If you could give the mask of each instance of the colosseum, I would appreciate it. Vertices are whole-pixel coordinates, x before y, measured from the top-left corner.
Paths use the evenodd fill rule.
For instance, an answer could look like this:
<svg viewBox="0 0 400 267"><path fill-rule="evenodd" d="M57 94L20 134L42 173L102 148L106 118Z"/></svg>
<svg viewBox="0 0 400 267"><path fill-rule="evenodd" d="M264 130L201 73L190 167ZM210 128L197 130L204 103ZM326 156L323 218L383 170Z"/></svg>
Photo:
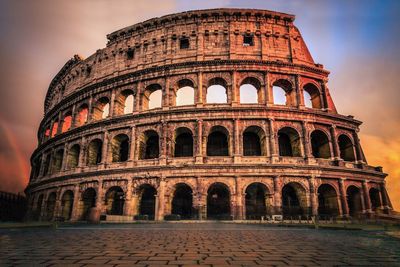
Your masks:
<svg viewBox="0 0 400 267"><path fill-rule="evenodd" d="M352 116L338 114L327 85L329 72L320 64L315 63L299 31L294 24L295 16L266 10L242 9L212 9L184 12L151 19L108 34L108 44L86 59L76 55L66 63L50 83L44 103L44 117L38 129L38 146L31 158L32 172L27 190L31 217L37 220L129 220L210 219L236 220L268 218L277 215L300 217L323 216L339 218L366 217L393 210L385 186L385 174L381 168L368 165L358 137L360 122Z"/></svg>

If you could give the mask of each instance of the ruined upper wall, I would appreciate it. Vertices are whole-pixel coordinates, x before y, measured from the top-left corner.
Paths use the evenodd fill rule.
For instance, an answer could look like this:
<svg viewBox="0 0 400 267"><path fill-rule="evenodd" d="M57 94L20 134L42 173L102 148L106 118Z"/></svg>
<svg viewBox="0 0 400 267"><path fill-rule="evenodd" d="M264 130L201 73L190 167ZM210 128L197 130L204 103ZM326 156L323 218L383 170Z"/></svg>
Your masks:
<svg viewBox="0 0 400 267"><path fill-rule="evenodd" d="M212 9L178 13L148 20L125 28L109 34L107 47L99 50L85 60L77 56L67 62L50 84L45 102L45 113L64 97L88 85L127 73L152 67L178 63L214 60L253 60L274 61L295 64L299 64L322 69L321 65L316 65L307 48L298 29L293 24L294 16L282 13L263 10L245 9ZM250 36L254 39L252 47L243 44L244 36ZM189 41L189 47L185 49L180 49L180 41L183 37Z"/></svg>

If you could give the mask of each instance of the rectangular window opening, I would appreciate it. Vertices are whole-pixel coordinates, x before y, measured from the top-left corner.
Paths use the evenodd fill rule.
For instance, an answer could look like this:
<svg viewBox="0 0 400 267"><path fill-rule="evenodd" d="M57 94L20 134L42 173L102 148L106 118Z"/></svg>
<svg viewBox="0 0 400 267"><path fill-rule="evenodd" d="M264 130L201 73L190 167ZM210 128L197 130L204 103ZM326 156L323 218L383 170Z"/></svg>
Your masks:
<svg viewBox="0 0 400 267"><path fill-rule="evenodd" d="M249 35L244 35L243 42L243 46L254 46L254 43L253 36Z"/></svg>
<svg viewBox="0 0 400 267"><path fill-rule="evenodd" d="M189 39L187 38L183 38L181 39L180 40L180 49L188 49L189 47Z"/></svg>

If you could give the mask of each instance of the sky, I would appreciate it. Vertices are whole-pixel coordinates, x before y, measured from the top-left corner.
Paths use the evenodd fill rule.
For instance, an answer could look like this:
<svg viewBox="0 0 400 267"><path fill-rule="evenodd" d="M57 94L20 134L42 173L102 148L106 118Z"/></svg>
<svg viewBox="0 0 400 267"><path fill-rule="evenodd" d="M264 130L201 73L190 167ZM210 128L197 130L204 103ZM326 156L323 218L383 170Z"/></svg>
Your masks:
<svg viewBox="0 0 400 267"><path fill-rule="evenodd" d="M203 0L199 1L169 0L152 1L130 0L113 1L101 0L34 0L0 0L0 190L15 192L22 192L27 184L30 170L29 157L37 145L37 129L43 116L43 103L48 86L52 79L66 62L75 54L87 57L106 45L106 35L114 31L150 18L187 10L226 7L259 8L288 13L296 15L295 25L299 28L315 61L322 64L331 72L328 85L339 113L346 115L352 115L363 122L360 134L361 143L369 164L382 166L389 175L387 179L387 186L394 208L400 211L400 106L399 102L400 91L397 81L400 70L400 53L396 50L400 41L400 1L374 0L334 0L330 1L314 0Z"/></svg>

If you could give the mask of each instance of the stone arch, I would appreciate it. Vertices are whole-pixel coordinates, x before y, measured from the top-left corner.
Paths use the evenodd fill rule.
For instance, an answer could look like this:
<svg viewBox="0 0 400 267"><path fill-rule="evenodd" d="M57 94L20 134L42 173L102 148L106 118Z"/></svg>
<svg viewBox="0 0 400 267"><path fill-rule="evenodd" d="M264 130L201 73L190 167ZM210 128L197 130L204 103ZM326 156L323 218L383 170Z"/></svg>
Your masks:
<svg viewBox="0 0 400 267"><path fill-rule="evenodd" d="M52 162L52 173L58 172L61 171L62 166L63 162L64 153L64 149L58 149L54 154Z"/></svg>
<svg viewBox="0 0 400 267"><path fill-rule="evenodd" d="M350 137L349 137L345 134L341 134L338 138L338 144L340 152L340 158L341 158L345 161L355 161L354 146L352 141Z"/></svg>
<svg viewBox="0 0 400 267"><path fill-rule="evenodd" d="M154 130L147 130L140 136L139 143L139 159L154 159L159 157L160 150L159 143L159 137L158 133Z"/></svg>
<svg viewBox="0 0 400 267"><path fill-rule="evenodd" d="M195 94L194 83L191 79L184 78L184 79L179 80L177 84L177 89L172 92L174 92L173 105L179 106L188 105L193 105L194 103Z"/></svg>
<svg viewBox="0 0 400 267"><path fill-rule="evenodd" d="M56 203L56 199L57 195L56 192L50 192L48 196L46 202L46 219L49 221L53 220L54 216Z"/></svg>
<svg viewBox="0 0 400 267"><path fill-rule="evenodd" d="M303 91L304 103L306 107L310 108L321 109L322 107L321 97L320 90L317 86L312 83L308 83L303 86Z"/></svg>
<svg viewBox="0 0 400 267"><path fill-rule="evenodd" d="M80 213L79 218L79 220L88 220L89 218L90 213L91 209L95 207L96 203L97 193L95 189L91 187L89 187L84 190L81 194L81 199L79 203L80 208L79 209Z"/></svg>
<svg viewBox="0 0 400 267"><path fill-rule="evenodd" d="M330 145L328 136L323 131L319 130L315 130L311 133L310 138L312 153L315 158L323 158L327 159L331 157Z"/></svg>
<svg viewBox="0 0 400 267"><path fill-rule="evenodd" d="M68 169L72 169L78 167L79 163L80 153L80 145L78 144L73 144L68 151L67 160L67 167Z"/></svg>
<svg viewBox="0 0 400 267"><path fill-rule="evenodd" d="M285 126L278 131L279 156L283 156L296 157L301 157L301 147L300 136L298 132L294 128Z"/></svg>
<svg viewBox="0 0 400 267"><path fill-rule="evenodd" d="M249 126L244 130L243 135L243 155L246 156L265 156L267 155L266 146L266 136L264 131L261 127L257 126Z"/></svg>
<svg viewBox="0 0 400 267"><path fill-rule="evenodd" d="M113 137L111 141L111 147L110 145L111 153L111 158L112 162L124 162L128 160L129 156L130 141L128 136L125 134L121 133Z"/></svg>
<svg viewBox="0 0 400 267"><path fill-rule="evenodd" d="M171 206L171 214L181 215L179 216L183 219L191 219L195 214L193 206L193 191L191 187L191 186L186 183L178 183L174 185L175 190L174 191Z"/></svg>
<svg viewBox="0 0 400 267"><path fill-rule="evenodd" d="M245 203L246 219L261 219L261 217L271 214L271 207L269 201L269 190L267 186L263 183L257 182L253 182L246 187L245 192Z"/></svg>
<svg viewBox="0 0 400 267"><path fill-rule="evenodd" d="M139 215L143 215L141 216L147 215L149 220L154 220L155 218L155 214L157 189L152 185L147 183L139 186L138 190L139 202Z"/></svg>
<svg viewBox="0 0 400 267"><path fill-rule="evenodd" d="M289 80L285 79L277 79L272 83L273 101L274 104L284 105L291 106L295 106L296 104L296 93L293 85ZM285 103L282 102L284 101L279 101L277 100L281 100L276 97L278 92L282 92L284 93L284 97Z"/></svg>
<svg viewBox="0 0 400 267"><path fill-rule="evenodd" d="M174 143L175 141L174 152L174 157L192 157L193 155L194 144L193 135L192 131L189 128L185 127L180 127L176 129Z"/></svg>
<svg viewBox="0 0 400 267"><path fill-rule="evenodd" d="M111 215L123 215L124 206L125 198L125 194L123 190L120 186L111 186L107 191L105 195L106 214Z"/></svg>
<svg viewBox="0 0 400 267"><path fill-rule="evenodd" d="M371 208L374 212L375 211L381 207L382 205L380 197L380 190L379 190L376 188L370 188L369 193L369 195L371 203Z"/></svg>
<svg viewBox="0 0 400 267"><path fill-rule="evenodd" d="M61 129L61 133L63 133L71 129L72 123L72 113L71 111L67 111L67 113L66 111L63 117Z"/></svg>
<svg viewBox="0 0 400 267"><path fill-rule="evenodd" d="M225 127L221 126L213 126L210 130L207 139L207 156L229 156L230 153L229 148L229 133L227 129Z"/></svg>
<svg viewBox="0 0 400 267"><path fill-rule="evenodd" d="M162 106L162 88L160 84L154 83L146 87L142 96L142 110L145 110L157 108L161 108Z"/></svg>
<svg viewBox="0 0 400 267"><path fill-rule="evenodd" d="M308 214L307 197L307 192L305 187L301 184L297 182L289 182L282 187L282 211L284 218L286 218L302 216L302 217Z"/></svg>
<svg viewBox="0 0 400 267"><path fill-rule="evenodd" d="M347 188L346 192L347 198L347 202L349 213L350 216L354 217L358 217L362 211L362 205L361 192L360 188L354 185L349 185Z"/></svg>
<svg viewBox="0 0 400 267"><path fill-rule="evenodd" d="M220 77L216 77L209 80L206 92L206 103L228 103L228 86L226 80Z"/></svg>
<svg viewBox="0 0 400 267"><path fill-rule="evenodd" d="M85 103L83 103L78 109L76 118L75 119L75 126L78 127L83 125L87 123L88 119L89 109L88 105Z"/></svg>
<svg viewBox="0 0 400 267"><path fill-rule="evenodd" d="M134 91L131 89L124 89L116 95L114 105L114 114L117 115L131 114L134 110Z"/></svg>
<svg viewBox="0 0 400 267"><path fill-rule="evenodd" d="M51 153L49 152L47 152L47 156L46 154L43 166L43 176L45 176L49 174L50 174L51 170L50 165L51 157Z"/></svg>
<svg viewBox="0 0 400 267"><path fill-rule="evenodd" d="M36 206L35 217L34 215L35 219L39 219L41 218L43 205L44 199L44 194L40 193L42 194L39 194L37 199Z"/></svg>
<svg viewBox="0 0 400 267"><path fill-rule="evenodd" d="M88 145L87 154L87 164L90 165L96 165L101 163L102 159L102 149L103 143L101 139L98 138L92 139Z"/></svg>
<svg viewBox="0 0 400 267"><path fill-rule="evenodd" d="M220 182L216 182L211 184L208 188L207 193L207 219L231 219L231 193L228 185Z"/></svg>
<svg viewBox="0 0 400 267"><path fill-rule="evenodd" d="M109 116L110 112L110 102L108 97L104 96L102 97L100 97L95 103L93 107L92 115L92 119L95 121L107 118Z"/></svg>
<svg viewBox="0 0 400 267"><path fill-rule="evenodd" d="M67 221L71 219L72 212L73 208L74 196L73 192L71 190L67 190L63 193L61 201L61 217L63 217Z"/></svg>
<svg viewBox="0 0 400 267"><path fill-rule="evenodd" d="M249 76L249 77L244 78L240 84L240 89L239 87L240 95L240 103L254 103L252 104L262 103L263 97L262 92L264 91L260 88L262 87L260 80L257 78Z"/></svg>
<svg viewBox="0 0 400 267"><path fill-rule="evenodd" d="M332 185L324 183L319 186L317 191L318 195L318 215L322 217L326 217L337 216L339 215L339 208L337 198L337 191Z"/></svg>

